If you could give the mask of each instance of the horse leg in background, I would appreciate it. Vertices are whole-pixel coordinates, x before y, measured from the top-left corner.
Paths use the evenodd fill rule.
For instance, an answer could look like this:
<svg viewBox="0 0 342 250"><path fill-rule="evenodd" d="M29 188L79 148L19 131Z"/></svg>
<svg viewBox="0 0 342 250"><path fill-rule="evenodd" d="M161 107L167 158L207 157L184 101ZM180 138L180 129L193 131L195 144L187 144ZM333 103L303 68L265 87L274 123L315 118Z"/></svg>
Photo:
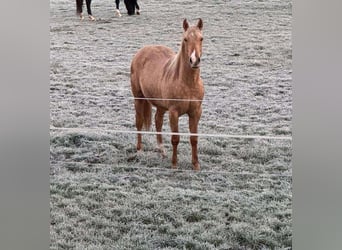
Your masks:
<svg viewBox="0 0 342 250"><path fill-rule="evenodd" d="M124 0L124 4L125 4L127 10L127 14L130 15L134 15L135 13L135 1L131 0Z"/></svg>
<svg viewBox="0 0 342 250"><path fill-rule="evenodd" d="M176 133L178 133L178 125L179 115L177 110L171 108L169 111L169 115L170 121L171 132ZM172 135L171 138L171 142L173 147L172 162L172 167L173 169L177 168L177 148L179 143L180 137L179 135Z"/></svg>
<svg viewBox="0 0 342 250"><path fill-rule="evenodd" d="M137 0L135 0L135 6L137 10L136 13L138 15L140 15L140 8L137 2Z"/></svg>
<svg viewBox="0 0 342 250"><path fill-rule="evenodd" d="M122 16L119 9L120 1L121 0L115 0L116 8L116 15L120 17Z"/></svg>
<svg viewBox="0 0 342 250"><path fill-rule="evenodd" d="M95 21L95 17L92 15L91 6L91 1L93 0L86 0L86 4L88 16L90 20Z"/></svg>
<svg viewBox="0 0 342 250"><path fill-rule="evenodd" d="M200 170L200 165L199 165L197 148L198 140L198 136L190 136L190 141L192 149L192 161L193 169L196 170ZM198 125L201 114L201 110L194 115L189 115L189 125L190 133L192 133L197 134L198 130Z"/></svg>
<svg viewBox="0 0 342 250"><path fill-rule="evenodd" d="M76 0L76 12L78 16L79 16L82 21L84 18L82 14L83 8L83 0Z"/></svg>
<svg viewBox="0 0 342 250"><path fill-rule="evenodd" d="M162 131L163 122L163 118L166 111L164 109L158 108L157 109L155 116L155 123L157 133ZM159 150L163 158L167 156L166 155L163 145L162 139L162 135L161 134L157 134L157 142Z"/></svg>

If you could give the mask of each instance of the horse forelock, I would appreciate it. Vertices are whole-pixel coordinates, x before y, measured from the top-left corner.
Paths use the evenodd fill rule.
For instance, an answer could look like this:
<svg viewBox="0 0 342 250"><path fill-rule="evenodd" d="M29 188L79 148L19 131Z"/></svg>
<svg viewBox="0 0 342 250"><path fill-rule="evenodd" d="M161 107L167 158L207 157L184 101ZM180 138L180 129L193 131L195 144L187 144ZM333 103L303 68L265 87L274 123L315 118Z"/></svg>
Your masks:
<svg viewBox="0 0 342 250"><path fill-rule="evenodd" d="M202 36L202 31L196 26L191 26L191 27L187 29L188 30L184 32L184 37L192 37L197 36L195 37L200 36Z"/></svg>

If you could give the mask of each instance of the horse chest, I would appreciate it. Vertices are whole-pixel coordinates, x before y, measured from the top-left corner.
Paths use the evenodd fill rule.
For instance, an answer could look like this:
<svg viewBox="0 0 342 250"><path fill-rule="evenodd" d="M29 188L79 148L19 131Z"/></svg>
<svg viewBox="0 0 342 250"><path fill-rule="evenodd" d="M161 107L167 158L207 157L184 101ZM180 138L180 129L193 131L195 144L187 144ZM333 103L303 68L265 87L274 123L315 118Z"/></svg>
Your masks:
<svg viewBox="0 0 342 250"><path fill-rule="evenodd" d="M169 93L171 92L173 94L169 94L169 101L167 103L167 109L174 108L176 108L179 114L181 115L187 113L189 113L196 109L198 109L201 105L201 101L199 100L202 100L203 96L201 89L195 88L190 88L189 86L183 85L179 85L177 86L173 86L173 87L169 89Z"/></svg>

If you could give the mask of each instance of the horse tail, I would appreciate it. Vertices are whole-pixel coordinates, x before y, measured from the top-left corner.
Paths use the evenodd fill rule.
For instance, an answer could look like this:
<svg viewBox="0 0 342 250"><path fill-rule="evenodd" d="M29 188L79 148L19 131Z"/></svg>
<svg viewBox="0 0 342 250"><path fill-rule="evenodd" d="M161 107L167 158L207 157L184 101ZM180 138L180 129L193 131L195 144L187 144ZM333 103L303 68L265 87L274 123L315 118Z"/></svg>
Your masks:
<svg viewBox="0 0 342 250"><path fill-rule="evenodd" d="M146 100L143 100L142 104L143 106L143 116L144 114L143 126L145 129L145 130L149 131L151 126L152 120L152 106L150 102Z"/></svg>

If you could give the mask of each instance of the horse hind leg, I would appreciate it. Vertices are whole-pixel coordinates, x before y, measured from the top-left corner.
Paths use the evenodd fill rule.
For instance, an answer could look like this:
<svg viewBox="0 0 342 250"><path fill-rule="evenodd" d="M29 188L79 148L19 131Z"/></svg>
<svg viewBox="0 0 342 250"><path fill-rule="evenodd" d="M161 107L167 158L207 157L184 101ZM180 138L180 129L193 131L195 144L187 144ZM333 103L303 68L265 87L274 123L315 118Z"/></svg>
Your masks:
<svg viewBox="0 0 342 250"><path fill-rule="evenodd" d="M138 132L142 130L144 123L144 117L142 100L136 100L134 101L135 109L135 125L137 129ZM138 133L137 136L137 149L139 152L142 148L142 137L140 133Z"/></svg>
<svg viewBox="0 0 342 250"><path fill-rule="evenodd" d="M136 117L135 115L136 123L136 127L138 132L142 130L144 122L143 109L143 103L142 105L143 100L135 100L135 105ZM140 151L142 148L142 137L141 133L137 133L137 146L136 144L137 151Z"/></svg>
<svg viewBox="0 0 342 250"><path fill-rule="evenodd" d="M135 101L136 119L136 127L138 132L140 131L144 128L145 130L149 130L151 125L151 123L152 105L146 100L142 99L141 100L139 96ZM142 134L137 132L137 149L139 152L142 148Z"/></svg>
<svg viewBox="0 0 342 250"><path fill-rule="evenodd" d="M162 135L160 134L159 134L162 130L163 122L163 118L166 111L158 107L155 116L155 123L157 134L157 144L160 152L163 158L167 157L166 156L166 153L164 148L163 145Z"/></svg>

